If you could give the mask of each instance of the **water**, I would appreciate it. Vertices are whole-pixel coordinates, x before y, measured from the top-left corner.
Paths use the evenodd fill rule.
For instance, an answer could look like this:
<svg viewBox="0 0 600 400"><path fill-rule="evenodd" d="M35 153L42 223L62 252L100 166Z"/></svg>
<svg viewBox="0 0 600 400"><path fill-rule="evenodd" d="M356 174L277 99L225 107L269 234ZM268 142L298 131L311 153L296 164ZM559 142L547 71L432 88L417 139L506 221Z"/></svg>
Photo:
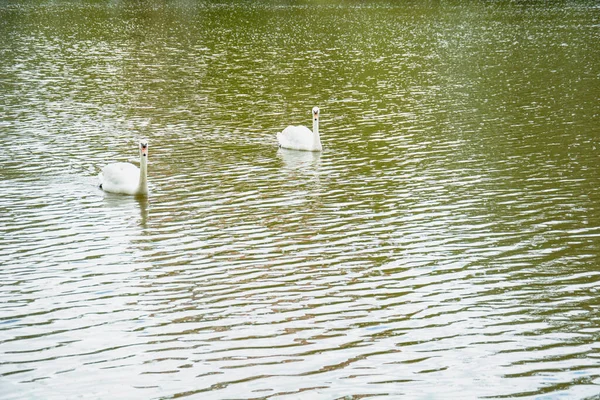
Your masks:
<svg viewBox="0 0 600 400"><path fill-rule="evenodd" d="M408 399L487 398L596 398L600 392L600 259L600 9L594 1L550 2L241 2L56 2L7 1L0 4L0 276L0 394L3 399L126 398L295 398L328 399L379 396ZM150 197L143 199L107 194L97 188L97 172L107 162L136 160L137 137L150 139ZM275 133L290 124L310 124L310 109L320 106L323 154L278 150Z"/></svg>

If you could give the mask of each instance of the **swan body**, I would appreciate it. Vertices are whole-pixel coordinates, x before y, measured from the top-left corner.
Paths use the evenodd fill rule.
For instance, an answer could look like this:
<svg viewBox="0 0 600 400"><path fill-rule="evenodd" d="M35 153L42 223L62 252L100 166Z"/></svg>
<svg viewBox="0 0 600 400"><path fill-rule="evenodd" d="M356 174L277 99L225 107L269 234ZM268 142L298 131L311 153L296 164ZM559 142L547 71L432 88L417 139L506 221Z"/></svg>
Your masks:
<svg viewBox="0 0 600 400"><path fill-rule="evenodd" d="M144 196L148 194L147 175L148 149L148 145L147 141L143 140L139 142L140 160L140 168L130 163L121 162L109 164L104 167L99 175L100 183L100 188L107 192L131 195L139 195Z"/></svg>
<svg viewBox="0 0 600 400"><path fill-rule="evenodd" d="M289 126L277 134L279 145L281 147L294 150L315 151L322 151L322 146L319 133L319 115L320 111L318 107L314 107L312 110L313 118L313 131L304 126Z"/></svg>

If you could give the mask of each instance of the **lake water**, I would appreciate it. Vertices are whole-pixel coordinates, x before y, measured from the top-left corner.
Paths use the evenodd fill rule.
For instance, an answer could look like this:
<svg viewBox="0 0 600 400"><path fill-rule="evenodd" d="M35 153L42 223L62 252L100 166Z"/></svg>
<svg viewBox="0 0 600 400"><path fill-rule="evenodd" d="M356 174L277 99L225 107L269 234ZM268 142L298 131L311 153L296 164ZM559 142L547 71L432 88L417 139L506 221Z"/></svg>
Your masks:
<svg viewBox="0 0 600 400"><path fill-rule="evenodd" d="M408 399L599 399L600 387L600 7L597 1L450 1L446 2L276 1L226 3L185 1L3 1L0 11L0 398L9 399L125 398L130 399L358 399L373 396ZM100 167L114 161L137 161L137 139L148 137L150 194L147 199L107 194L97 187ZM311 125L310 108L321 107L322 154L279 150L275 134L289 124Z"/></svg>

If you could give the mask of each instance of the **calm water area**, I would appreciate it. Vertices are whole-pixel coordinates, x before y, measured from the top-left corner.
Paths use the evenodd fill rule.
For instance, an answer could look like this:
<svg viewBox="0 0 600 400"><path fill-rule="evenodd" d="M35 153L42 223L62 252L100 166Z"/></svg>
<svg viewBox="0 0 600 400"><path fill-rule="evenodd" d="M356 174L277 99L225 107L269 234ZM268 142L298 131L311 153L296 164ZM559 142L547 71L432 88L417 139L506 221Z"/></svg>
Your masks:
<svg viewBox="0 0 600 400"><path fill-rule="evenodd" d="M596 1L203 1L68 1L0 1L0 399L358 399L374 397L405 399L600 399L600 3ZM96 175L106 163L138 160L137 139L149 139L149 196L144 199L102 192ZM311 126L311 107L320 106L322 153L279 150L275 134L290 124Z"/></svg>

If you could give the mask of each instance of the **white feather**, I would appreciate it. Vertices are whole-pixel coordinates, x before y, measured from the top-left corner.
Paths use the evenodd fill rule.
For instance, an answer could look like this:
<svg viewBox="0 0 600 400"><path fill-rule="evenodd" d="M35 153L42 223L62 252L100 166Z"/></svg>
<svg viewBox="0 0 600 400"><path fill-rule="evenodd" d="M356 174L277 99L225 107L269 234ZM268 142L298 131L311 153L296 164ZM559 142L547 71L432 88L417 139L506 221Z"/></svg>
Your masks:
<svg viewBox="0 0 600 400"><path fill-rule="evenodd" d="M289 126L281 132L277 133L277 137L280 147L294 150L317 151L322 151L322 146L318 127L319 117L319 108L314 106L313 111L313 132L305 126Z"/></svg>
<svg viewBox="0 0 600 400"><path fill-rule="evenodd" d="M148 191L147 182L147 151L148 149L146 141L140 141L140 165L141 169L130 163L121 162L109 164L104 167L99 175L100 183L100 187L105 191L113 193L132 195L147 195Z"/></svg>

